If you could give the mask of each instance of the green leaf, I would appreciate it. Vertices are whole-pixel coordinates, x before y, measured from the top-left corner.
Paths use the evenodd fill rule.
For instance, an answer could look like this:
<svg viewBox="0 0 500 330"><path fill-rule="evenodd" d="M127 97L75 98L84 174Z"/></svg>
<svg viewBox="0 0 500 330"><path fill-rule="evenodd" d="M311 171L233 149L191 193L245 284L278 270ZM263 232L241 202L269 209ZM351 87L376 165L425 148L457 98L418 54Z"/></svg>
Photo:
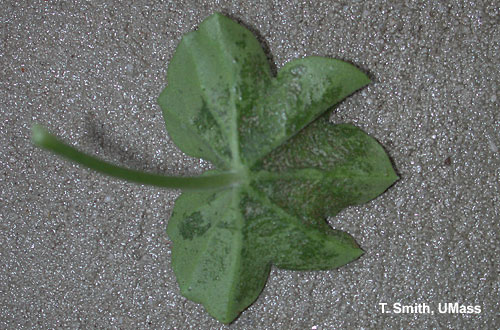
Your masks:
<svg viewBox="0 0 500 330"><path fill-rule="evenodd" d="M210 160L218 168L205 174L214 177L230 172L236 176L238 183L222 191L184 192L177 200L167 231L172 243L172 266L184 296L203 305L212 316L225 323L231 322L258 297L266 282L271 265L286 269L317 270L339 267L357 258L363 253L349 234L332 229L325 221L326 217L334 215L347 206L367 202L380 194L396 181L397 177L385 152L376 141L352 125L331 125L323 113L350 94L369 83L369 79L353 65L338 60L318 57L307 57L289 62L273 78L265 55L258 42L248 30L220 14L214 14L201 23L198 30L184 35L168 68L168 85L160 95L159 101L170 136L180 149L189 155Z"/></svg>
<svg viewBox="0 0 500 330"><path fill-rule="evenodd" d="M398 179L384 150L374 139L352 125L331 125L324 112L370 81L365 74L352 65L338 60L318 57L309 57L288 62L273 78L265 56L258 42L248 30L220 14L214 14L205 20L197 31L189 33L182 39L168 69L169 83L158 99L171 137L184 153L212 161L218 168L198 177L175 177L142 172L117 166L83 153L63 142L39 125L33 125L32 136L34 144L102 173L133 182L183 190L175 205L167 230L172 243L172 266L184 296L203 305L212 316L225 323L231 322L258 297L266 282L271 266L299 270L321 270L339 267L359 257L363 252L349 234L331 228L325 220L347 206L366 202L378 196Z"/></svg>

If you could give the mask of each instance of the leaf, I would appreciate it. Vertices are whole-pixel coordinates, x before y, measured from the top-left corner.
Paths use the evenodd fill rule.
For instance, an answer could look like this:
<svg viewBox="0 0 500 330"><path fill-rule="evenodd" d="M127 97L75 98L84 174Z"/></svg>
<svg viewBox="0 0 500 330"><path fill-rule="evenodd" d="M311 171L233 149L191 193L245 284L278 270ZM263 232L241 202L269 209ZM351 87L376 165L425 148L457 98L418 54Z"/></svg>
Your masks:
<svg viewBox="0 0 500 330"><path fill-rule="evenodd" d="M352 125L331 125L323 113L350 94L369 83L369 79L353 65L338 60L318 57L307 57L289 62L273 78L265 55L258 42L248 30L220 14L214 14L201 23L198 30L184 35L168 68L168 85L160 95L159 101L170 136L180 149L189 155L210 160L218 169L206 172L205 176L232 173L239 178L238 183L226 189L217 191L183 192L177 201L166 232L172 241L172 266L184 296L203 305L212 316L224 323L231 322L258 297L266 282L272 264L281 268L303 270L318 270L339 267L359 257L363 252L349 234L332 229L325 221L326 217L334 215L347 206L367 202L385 191L397 178L390 161L381 146L373 139Z"/></svg>

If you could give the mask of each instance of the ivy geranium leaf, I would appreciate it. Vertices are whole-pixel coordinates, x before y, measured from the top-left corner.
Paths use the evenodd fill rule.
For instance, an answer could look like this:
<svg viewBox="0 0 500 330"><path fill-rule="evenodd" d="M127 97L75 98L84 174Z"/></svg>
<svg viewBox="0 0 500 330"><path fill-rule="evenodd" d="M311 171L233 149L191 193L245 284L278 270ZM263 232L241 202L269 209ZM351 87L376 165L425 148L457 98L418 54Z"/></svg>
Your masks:
<svg viewBox="0 0 500 330"><path fill-rule="evenodd" d="M174 142L187 154L209 160L218 168L197 177L179 177L143 172L118 166L85 154L51 134L42 125L34 124L31 139L37 145L101 173L138 183L184 190L175 205L167 230L172 242L172 266L184 296L204 305L210 314L224 323L229 323L256 299L266 283L271 265L286 269L305 270L319 270L339 267L359 257L363 252L349 234L331 228L324 220L347 206L367 202L380 194L398 179L386 154L379 144L359 129L351 125L332 125L324 114L326 110L369 82L367 76L350 64L334 59L311 57L295 60L287 64L273 78L265 56L257 41L248 30L220 14L214 14L205 20L197 31L189 33L182 39L168 69L168 85L159 97L167 128Z"/></svg>
<svg viewBox="0 0 500 330"><path fill-rule="evenodd" d="M171 61L167 72L168 84L158 99L171 138L181 150L190 155L211 161L218 169L207 172L205 176L231 173L238 179L235 184L225 189L198 192L186 191L178 198L166 231L172 242L172 266L184 296L203 305L212 316L224 323L231 322L258 297L265 284L272 264L281 268L303 270L319 270L339 267L359 257L363 252L349 234L332 229L324 220L347 206L367 202L384 191L398 179L382 146L353 125L331 125L323 114L334 105L369 82L365 74L352 65L339 60L319 57L307 57L289 62L273 77L264 52L251 32L223 15L215 13L200 24L199 29L184 36Z"/></svg>

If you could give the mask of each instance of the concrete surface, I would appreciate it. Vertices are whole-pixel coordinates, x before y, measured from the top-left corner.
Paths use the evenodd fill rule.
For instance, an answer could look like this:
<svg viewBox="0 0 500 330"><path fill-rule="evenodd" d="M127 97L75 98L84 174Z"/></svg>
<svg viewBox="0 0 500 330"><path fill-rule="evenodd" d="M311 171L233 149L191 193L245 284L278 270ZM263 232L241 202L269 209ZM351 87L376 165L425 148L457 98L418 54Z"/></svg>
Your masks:
<svg viewBox="0 0 500 330"><path fill-rule="evenodd" d="M500 117L499 113L500 15L497 1L232 1L158 1L110 2L70 1L5 1L0 6L1 25L0 54L0 209L0 328L5 329L426 329L497 329L500 322L499 262L500 180ZM338 270L318 272L273 271L260 298L229 327L214 321L201 306L181 297L170 264L170 248L165 229L178 192L129 184L90 172L32 146L29 138L31 123L38 122L85 151L120 164L149 171L184 174L200 173L211 165L183 155L168 138L156 99L166 82L166 67L181 37L214 11L222 11L257 32L276 69L291 59L312 54L346 59L370 73L374 83L342 104L331 117L334 122L353 122L377 138L390 154L402 180L370 204L348 209L329 221L332 226L350 232L367 253L359 260ZM382 314L380 303L413 305L426 302L435 314ZM438 313L439 303L456 303L481 307L478 314Z"/></svg>

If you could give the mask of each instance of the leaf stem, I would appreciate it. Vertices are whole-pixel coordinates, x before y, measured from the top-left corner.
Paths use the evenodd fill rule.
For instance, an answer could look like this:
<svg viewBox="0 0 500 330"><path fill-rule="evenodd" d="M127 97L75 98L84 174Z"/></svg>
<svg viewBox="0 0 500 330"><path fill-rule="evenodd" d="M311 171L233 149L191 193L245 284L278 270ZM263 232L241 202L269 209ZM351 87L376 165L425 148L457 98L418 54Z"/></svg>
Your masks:
<svg viewBox="0 0 500 330"><path fill-rule="evenodd" d="M237 184L241 178L238 174L229 172L220 174L194 177L183 177L167 176L149 173L128 169L114 165L79 151L75 148L59 140L56 136L49 133L47 129L40 125L36 124L32 128L32 140L34 144L87 167L101 173L114 177L141 184L177 189L188 190L205 190L226 188Z"/></svg>

